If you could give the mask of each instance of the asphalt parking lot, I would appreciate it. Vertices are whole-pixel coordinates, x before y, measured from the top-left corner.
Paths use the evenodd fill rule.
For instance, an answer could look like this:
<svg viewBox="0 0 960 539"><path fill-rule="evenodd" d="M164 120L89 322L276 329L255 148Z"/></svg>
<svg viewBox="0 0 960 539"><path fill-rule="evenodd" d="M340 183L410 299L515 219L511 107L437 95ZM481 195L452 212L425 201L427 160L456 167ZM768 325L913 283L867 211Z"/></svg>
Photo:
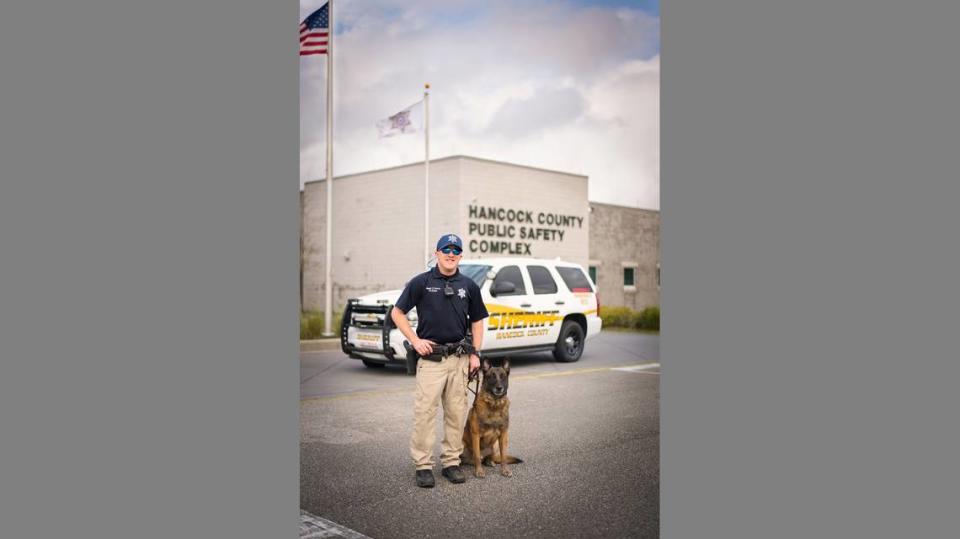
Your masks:
<svg viewBox="0 0 960 539"><path fill-rule="evenodd" d="M436 489L416 488L408 448L412 417L413 381L400 366L373 370L333 349L301 354L301 509L370 537L658 537L659 518L659 336L645 334L604 332L589 342L579 363L557 364L549 354L512 357L510 452L526 461L513 466L514 477L504 477L491 468L482 480L468 473L467 483L454 486L438 475Z"/></svg>

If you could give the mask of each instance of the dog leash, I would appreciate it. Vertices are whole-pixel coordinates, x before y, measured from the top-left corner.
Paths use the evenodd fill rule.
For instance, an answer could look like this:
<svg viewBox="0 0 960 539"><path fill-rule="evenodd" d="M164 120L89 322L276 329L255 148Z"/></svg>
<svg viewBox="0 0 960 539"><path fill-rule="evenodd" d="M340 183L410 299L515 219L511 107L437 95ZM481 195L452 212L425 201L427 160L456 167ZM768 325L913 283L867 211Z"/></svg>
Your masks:
<svg viewBox="0 0 960 539"><path fill-rule="evenodd" d="M481 369L479 367L468 375L467 388L477 396L479 390L480 374ZM478 353L477 350L466 338L456 344L456 354L471 354ZM470 381L476 381L475 385L476 389L472 389L469 387Z"/></svg>
<svg viewBox="0 0 960 539"><path fill-rule="evenodd" d="M477 396L479 390L480 376L480 370L482 369L477 368L473 373L468 376L467 385L467 389L474 393L475 397ZM469 387L470 381L476 381L476 390Z"/></svg>

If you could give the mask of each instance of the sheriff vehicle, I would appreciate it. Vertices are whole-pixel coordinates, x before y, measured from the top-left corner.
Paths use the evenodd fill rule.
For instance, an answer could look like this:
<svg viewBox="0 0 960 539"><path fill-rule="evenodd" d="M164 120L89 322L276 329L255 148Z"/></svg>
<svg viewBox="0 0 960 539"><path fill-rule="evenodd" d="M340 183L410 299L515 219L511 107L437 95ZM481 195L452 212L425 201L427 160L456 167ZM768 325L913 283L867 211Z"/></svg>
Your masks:
<svg viewBox="0 0 960 539"><path fill-rule="evenodd" d="M478 283L489 317L485 320L482 352L485 357L502 357L518 353L551 351L558 362L576 362L582 355L585 341L597 335L601 330L600 305L595 286L579 264L554 260L527 258L487 258L461 261L459 272ZM405 338L392 322L389 313L403 290L393 290L348 300L342 319L340 337L343 352L372 368L382 367L390 362L405 363L406 354L403 344ZM412 327L416 328L417 317L415 308L406 313Z"/></svg>

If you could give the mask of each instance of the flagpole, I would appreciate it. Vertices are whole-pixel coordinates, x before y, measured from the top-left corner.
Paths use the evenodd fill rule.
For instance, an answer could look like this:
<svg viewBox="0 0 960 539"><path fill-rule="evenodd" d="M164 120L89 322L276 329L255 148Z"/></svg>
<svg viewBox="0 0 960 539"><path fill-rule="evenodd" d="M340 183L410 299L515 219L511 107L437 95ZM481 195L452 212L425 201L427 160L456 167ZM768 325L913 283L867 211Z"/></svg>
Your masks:
<svg viewBox="0 0 960 539"><path fill-rule="evenodd" d="M325 273L325 308L323 337L332 337L332 283L331 276L332 254L332 213L333 161L332 138L332 125L333 59L334 25L333 0L328 0L328 38L326 60L327 73L326 88L327 99L326 106L326 203L326 250Z"/></svg>
<svg viewBox="0 0 960 539"><path fill-rule="evenodd" d="M425 197L424 214L425 222L424 226L425 244L425 265L429 262L431 255L429 229L429 87L429 83L425 84L424 98L425 120L425 184L424 193Z"/></svg>

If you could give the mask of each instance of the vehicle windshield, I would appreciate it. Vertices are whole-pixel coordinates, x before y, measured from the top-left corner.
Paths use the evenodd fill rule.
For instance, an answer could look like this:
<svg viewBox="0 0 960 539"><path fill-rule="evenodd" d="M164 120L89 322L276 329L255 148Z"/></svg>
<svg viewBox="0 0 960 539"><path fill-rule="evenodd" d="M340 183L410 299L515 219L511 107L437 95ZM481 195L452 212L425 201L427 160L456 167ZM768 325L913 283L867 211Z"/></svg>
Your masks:
<svg viewBox="0 0 960 539"><path fill-rule="evenodd" d="M486 278L487 273L492 267L488 265L472 264L462 264L458 267L461 273L475 282L478 286L482 286Z"/></svg>

